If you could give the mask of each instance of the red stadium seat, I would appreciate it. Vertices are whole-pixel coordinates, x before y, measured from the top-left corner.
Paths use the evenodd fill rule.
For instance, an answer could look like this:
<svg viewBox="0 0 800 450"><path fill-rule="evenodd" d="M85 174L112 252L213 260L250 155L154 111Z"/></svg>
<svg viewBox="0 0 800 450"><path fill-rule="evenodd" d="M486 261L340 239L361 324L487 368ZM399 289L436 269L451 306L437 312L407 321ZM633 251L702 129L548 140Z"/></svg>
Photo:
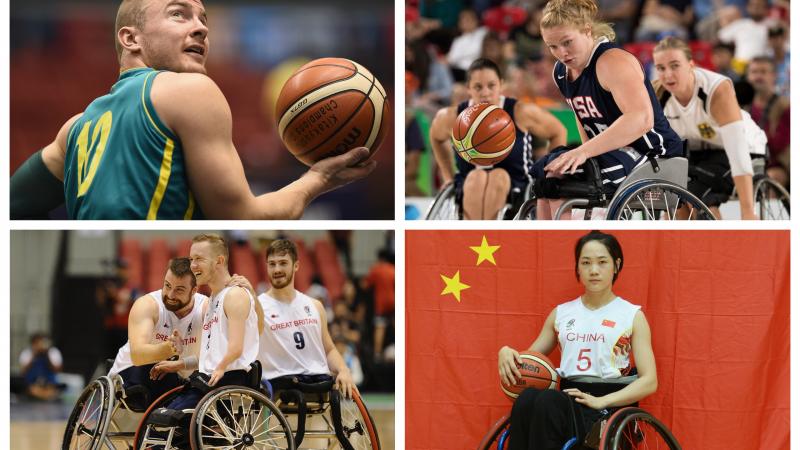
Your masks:
<svg viewBox="0 0 800 450"><path fill-rule="evenodd" d="M181 239L176 243L175 248L175 257L189 257L189 254L192 243L191 239Z"/></svg>
<svg viewBox="0 0 800 450"><path fill-rule="evenodd" d="M159 289L163 286L163 282L167 267L172 255L171 249L165 239L157 238L150 241L147 262L145 266L145 288L148 292Z"/></svg>
<svg viewBox="0 0 800 450"><path fill-rule="evenodd" d="M127 287L134 289L142 289L144 276L143 259L143 252L141 242L137 239L127 239L123 238L120 243L119 248L119 257L127 263L128 267L128 282Z"/></svg>
<svg viewBox="0 0 800 450"><path fill-rule="evenodd" d="M343 287L346 280L345 274L341 266L335 246L329 240L318 240L314 246L315 259L319 270L319 274L323 284L328 291L331 302L334 303L341 298L343 291Z"/></svg>
<svg viewBox="0 0 800 450"><path fill-rule="evenodd" d="M243 276L248 279L255 289L259 283L258 271L256 267L256 255L248 242L243 244L233 243L230 248L230 269L232 274L235 273Z"/></svg>
<svg viewBox="0 0 800 450"><path fill-rule="evenodd" d="M527 14L524 8L513 6L504 5L486 10L483 14L482 19L483 24L489 29L498 33L501 38L506 38L512 29L524 23L527 18Z"/></svg>
<svg viewBox="0 0 800 450"><path fill-rule="evenodd" d="M302 239L295 239L294 241L297 247L298 253L298 259L300 262L300 266L296 275L295 276L295 285L296 289L302 292L306 292L311 285L313 277L317 273L316 268L317 267L311 253Z"/></svg>
<svg viewBox="0 0 800 450"><path fill-rule="evenodd" d="M625 44L623 48L634 55L644 67L648 65L653 61L653 50L657 44L656 42L642 41L644 42L637 42Z"/></svg>
<svg viewBox="0 0 800 450"><path fill-rule="evenodd" d="M703 41L693 41L688 44L692 53L693 59L696 65L703 68L711 70L716 70L712 60L713 47L709 42Z"/></svg>

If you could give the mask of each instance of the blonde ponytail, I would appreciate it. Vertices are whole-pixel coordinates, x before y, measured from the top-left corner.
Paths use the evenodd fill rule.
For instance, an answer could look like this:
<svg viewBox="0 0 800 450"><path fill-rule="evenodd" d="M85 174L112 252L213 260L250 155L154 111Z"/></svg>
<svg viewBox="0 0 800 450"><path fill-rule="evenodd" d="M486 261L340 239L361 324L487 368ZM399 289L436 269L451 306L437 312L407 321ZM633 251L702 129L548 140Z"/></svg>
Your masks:
<svg viewBox="0 0 800 450"><path fill-rule="evenodd" d="M616 35L611 24L596 21L598 7L594 0L550 0L545 6L540 24L540 27L543 29L566 25L581 28L588 25L592 27L592 35L595 40L602 38L606 38L610 41L615 41Z"/></svg>

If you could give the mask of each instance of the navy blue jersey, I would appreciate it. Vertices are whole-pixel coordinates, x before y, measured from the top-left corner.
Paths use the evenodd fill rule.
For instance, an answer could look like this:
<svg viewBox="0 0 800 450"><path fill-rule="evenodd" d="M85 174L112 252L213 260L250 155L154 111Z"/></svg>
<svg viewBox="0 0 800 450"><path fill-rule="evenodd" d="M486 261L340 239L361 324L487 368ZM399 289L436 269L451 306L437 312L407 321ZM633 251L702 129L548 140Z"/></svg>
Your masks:
<svg viewBox="0 0 800 450"><path fill-rule="evenodd" d="M511 180L512 186L523 188L532 183L533 153L532 143L534 139L532 135L523 131L516 127L516 133L515 142L513 147L506 158L500 162L491 166L484 166L487 168L502 168L507 171ZM455 183L461 184L469 171L475 169L475 165L466 161L458 155L456 161L457 172L455 176ZM517 100L512 98L501 97L502 109L515 121L514 110ZM457 114L461 113L470 105L468 101L458 105Z"/></svg>
<svg viewBox="0 0 800 450"><path fill-rule="evenodd" d="M570 81L567 72L567 68L562 62L556 62L554 69L554 80L566 101L571 107L590 139L602 132L622 115L611 93L602 87L597 77L596 70L596 62L602 54L612 48L618 48L614 43L602 42L595 48L588 65L574 81ZM682 156L683 152L683 144L678 135L671 129L653 90L646 73L644 73L644 84L649 95L654 118L654 126L647 133L628 145L640 155L653 151L656 155L664 157ZM626 147L609 153L624 151L634 157Z"/></svg>

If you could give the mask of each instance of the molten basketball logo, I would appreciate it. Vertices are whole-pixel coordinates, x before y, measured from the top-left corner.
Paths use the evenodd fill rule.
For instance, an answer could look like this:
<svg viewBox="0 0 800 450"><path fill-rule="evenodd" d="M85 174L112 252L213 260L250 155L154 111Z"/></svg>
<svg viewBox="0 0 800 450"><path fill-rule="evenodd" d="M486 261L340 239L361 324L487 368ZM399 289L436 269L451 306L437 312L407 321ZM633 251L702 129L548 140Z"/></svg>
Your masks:
<svg viewBox="0 0 800 450"><path fill-rule="evenodd" d="M474 164L485 166L496 164L506 158L514 146L516 135L516 127L510 116L501 108L496 105L486 103L482 103L468 107L458 117L451 133L451 140L456 153L465 160Z"/></svg>

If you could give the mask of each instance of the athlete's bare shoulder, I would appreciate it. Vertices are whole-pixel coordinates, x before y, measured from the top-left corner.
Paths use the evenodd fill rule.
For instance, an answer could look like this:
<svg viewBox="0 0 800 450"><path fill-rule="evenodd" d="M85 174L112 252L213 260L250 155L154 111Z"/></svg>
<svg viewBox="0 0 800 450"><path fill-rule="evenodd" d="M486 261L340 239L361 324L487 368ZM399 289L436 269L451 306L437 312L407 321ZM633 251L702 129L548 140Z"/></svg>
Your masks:
<svg viewBox="0 0 800 450"><path fill-rule="evenodd" d="M155 78L151 92L151 100L159 116L170 129L177 131L179 135L181 130L186 128L186 124L208 122L231 121L231 115L230 108L224 95L215 82L206 75L198 73L187 73L161 72Z"/></svg>
<svg viewBox="0 0 800 450"><path fill-rule="evenodd" d="M150 318L155 323L158 319L158 309L157 302L158 300L148 293L135 300L131 308L129 316L133 318L134 321L138 321Z"/></svg>
<svg viewBox="0 0 800 450"><path fill-rule="evenodd" d="M439 109L435 115L431 125L431 134L436 138L442 140L450 139L449 138L452 128L457 118L457 110L455 106L450 106Z"/></svg>
<svg viewBox="0 0 800 450"><path fill-rule="evenodd" d="M60 129L54 141L43 148L42 156L43 162L50 172L59 179L63 180L68 137L71 129L75 123L82 115L82 112L72 117L65 122Z"/></svg>

